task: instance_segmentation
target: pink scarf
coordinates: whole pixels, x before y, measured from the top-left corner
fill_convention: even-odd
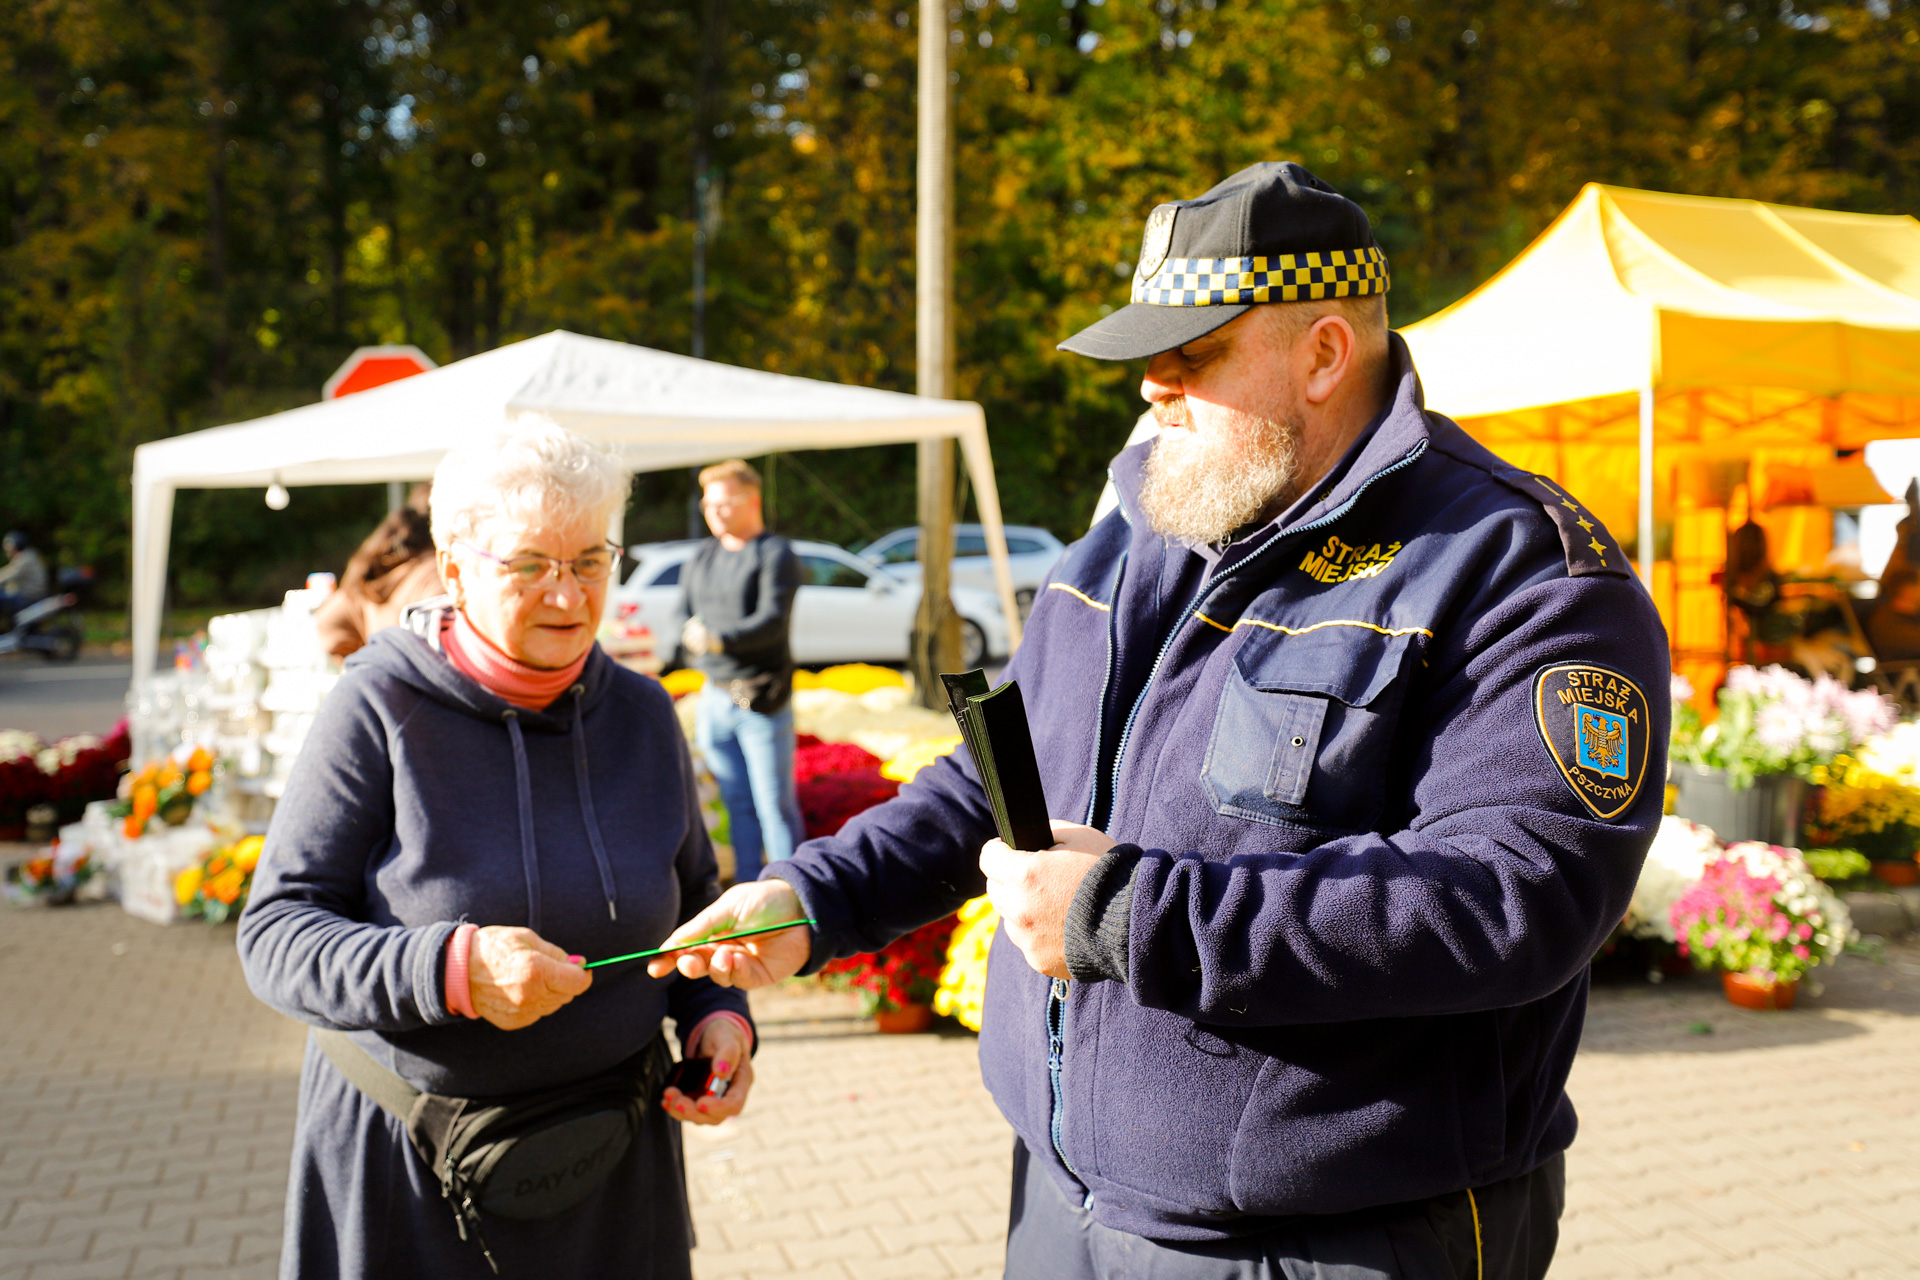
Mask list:
[[[455,668],[514,706],[533,711],[543,710],[578,681],[592,648],[564,668],[552,670],[533,667],[506,654],[473,627],[463,610],[449,610],[450,620],[442,623],[441,644]]]

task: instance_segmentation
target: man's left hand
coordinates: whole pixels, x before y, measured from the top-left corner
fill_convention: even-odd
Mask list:
[[[1051,826],[1057,843],[1051,849],[1031,852],[1014,850],[997,838],[983,845],[979,865],[986,876],[988,896],[996,908],[1010,939],[1021,949],[1032,968],[1053,978],[1070,978],[1064,955],[1064,925],[1078,887],[1100,857],[1117,843],[1102,832],[1087,826],[1053,819]]]

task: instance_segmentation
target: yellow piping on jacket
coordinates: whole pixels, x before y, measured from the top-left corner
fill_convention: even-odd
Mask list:
[[[1111,612],[1111,606],[1100,602],[1072,587],[1062,583],[1050,583],[1049,589],[1065,592],[1094,608],[1104,612]]]
[[[1433,633],[1430,629],[1419,627],[1389,628],[1358,620],[1328,620],[1296,628],[1257,619],[1244,618],[1229,626],[1214,620],[1203,613],[1195,613],[1198,619],[1218,629],[1229,633],[1241,627],[1257,626],[1288,635],[1300,635],[1328,627],[1351,627],[1369,630],[1390,637],[1412,634],[1420,634],[1432,639]]]

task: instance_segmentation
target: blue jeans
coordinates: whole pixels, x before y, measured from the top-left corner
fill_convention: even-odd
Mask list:
[[[735,883],[757,880],[765,862],[788,859],[803,836],[804,828],[796,792],[794,767],[795,735],[791,705],[771,717],[738,708],[724,692],[710,686],[699,695],[696,731],[697,744],[719,787],[729,817],[730,837],[736,863]]]

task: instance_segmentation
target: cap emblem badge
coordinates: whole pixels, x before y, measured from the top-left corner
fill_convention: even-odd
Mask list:
[[[1136,274],[1137,278],[1142,281],[1151,279],[1166,259],[1170,249],[1173,229],[1178,208],[1174,203],[1158,205],[1150,214],[1146,223]]]

